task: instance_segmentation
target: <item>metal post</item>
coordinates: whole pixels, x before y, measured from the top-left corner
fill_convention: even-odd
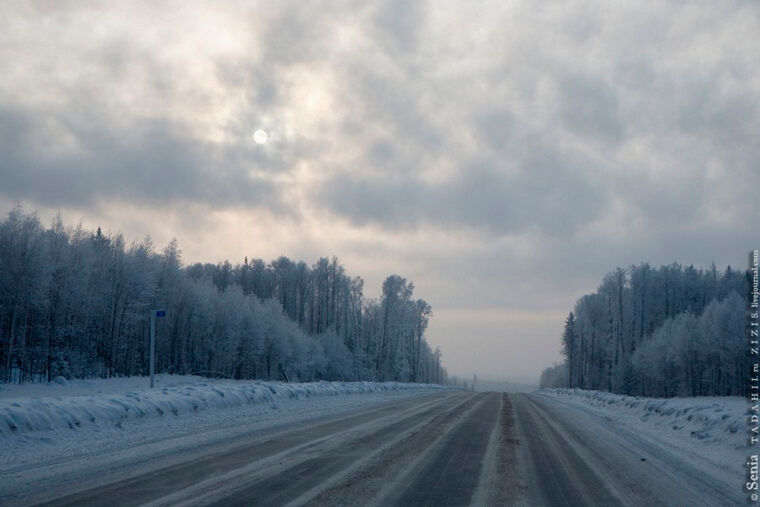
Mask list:
[[[150,336],[150,367],[149,365],[150,373],[150,388],[154,388],[155,359],[155,338],[156,316],[156,311],[151,309]]]

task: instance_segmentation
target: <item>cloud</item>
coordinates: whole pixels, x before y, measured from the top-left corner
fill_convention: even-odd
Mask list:
[[[167,122],[156,120],[137,122],[124,129],[113,130],[82,113],[77,117],[5,109],[0,115],[0,149],[5,157],[0,169],[4,195],[20,199],[27,199],[50,206],[95,203],[102,199],[123,199],[155,205],[167,201],[199,201],[223,206],[244,203],[252,207],[263,206],[278,209],[282,205],[277,199],[276,184],[265,179],[253,177],[246,173],[243,164],[226,168],[218,160],[230,154],[220,153],[216,147],[202,143]]]
[[[378,223],[390,228],[419,227],[424,226],[466,228],[483,228],[495,234],[518,233],[530,228],[538,228],[549,234],[568,234],[603,211],[607,196],[603,188],[587,177],[581,165],[552,152],[552,148],[548,146],[544,149],[515,154],[506,169],[498,161],[478,160],[465,167],[454,177],[442,182],[428,182],[410,175],[396,178],[382,177],[359,177],[343,174],[338,175],[325,182],[320,189],[320,198],[325,205],[336,213],[347,217],[358,224]]]
[[[158,6],[151,2],[3,4],[0,14],[0,204],[21,200],[47,214],[58,208],[102,221],[105,228],[184,241],[188,261],[286,254],[310,259],[335,253],[376,287],[391,270],[414,280],[420,294],[456,321],[463,313],[485,308],[490,312],[569,310],[578,295],[592,290],[608,270],[638,262],[741,263],[758,241],[760,118],[760,6],[739,0],[713,4],[672,2],[652,4],[565,2],[250,2],[228,5],[189,2]],[[544,341],[535,350],[554,350],[557,334],[552,326],[532,327],[528,318],[514,330]],[[456,331],[475,324],[461,320],[430,331],[450,346]],[[250,140],[255,129],[267,130],[270,141],[261,147]],[[144,225],[152,216],[170,217],[157,233]],[[496,338],[500,328],[491,321],[482,332]],[[530,364],[552,362],[539,356]]]

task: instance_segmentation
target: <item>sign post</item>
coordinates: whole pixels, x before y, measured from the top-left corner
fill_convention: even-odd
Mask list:
[[[167,314],[165,310],[151,310],[150,335],[150,364],[149,368],[150,372],[150,388],[154,388],[155,360],[155,339],[156,317],[163,317]]]

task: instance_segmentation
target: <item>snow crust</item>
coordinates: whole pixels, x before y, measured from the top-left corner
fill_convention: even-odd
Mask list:
[[[568,404],[594,412],[630,431],[673,449],[701,458],[717,466],[726,467],[740,473],[750,452],[748,419],[750,412],[749,401],[740,397],[651,398],[620,395],[606,392],[577,389],[554,388],[543,389],[537,393]]]
[[[446,387],[429,384],[412,384],[393,382],[337,382],[289,383],[266,381],[248,381],[216,380],[192,376],[158,375],[156,389],[148,389],[148,379],[142,378],[67,381],[63,378],[43,385],[5,385],[0,392],[0,439],[8,439],[18,435],[41,432],[107,427],[121,428],[125,422],[136,422],[158,418],[179,418],[200,412],[227,409],[249,405],[262,405],[276,409],[278,403],[287,400],[303,400],[309,398],[441,389]]]

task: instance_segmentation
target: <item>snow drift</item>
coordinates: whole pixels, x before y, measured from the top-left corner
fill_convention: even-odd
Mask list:
[[[124,421],[137,421],[153,418],[183,416],[201,411],[222,409],[257,404],[275,404],[281,400],[296,400],[318,397],[436,389],[445,389],[445,386],[429,384],[412,384],[393,382],[340,382],[288,383],[265,381],[221,381],[190,377],[191,382],[182,382],[151,390],[147,389],[122,393],[102,393],[39,397],[35,396],[3,397],[0,401],[0,435],[4,438],[41,431],[74,430],[86,427],[120,427]],[[75,391],[68,386],[48,386],[60,392]]]
[[[650,398],[621,395],[606,392],[577,389],[555,388],[539,391],[545,395],[554,397],[563,401],[595,408],[606,415],[614,414],[640,427],[648,426],[662,433],[673,433],[704,441],[730,443],[739,448],[747,445],[747,421],[749,406],[745,398],[733,397]]]

